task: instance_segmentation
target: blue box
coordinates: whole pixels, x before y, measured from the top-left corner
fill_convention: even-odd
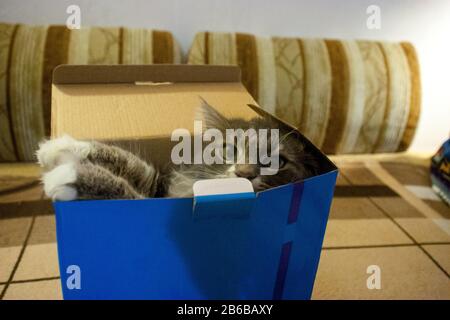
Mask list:
[[[322,174],[305,180],[250,195],[215,196],[207,201],[191,198],[162,198],[138,200],[110,200],[55,202],[58,251],[63,295],[65,299],[310,299],[312,291],[338,170],[325,156],[315,149],[322,165]],[[122,94],[122,90],[131,90],[124,99],[133,99],[133,95],[143,94],[144,100],[160,102],[163,97],[172,97],[187,102],[201,94],[226,105],[236,104],[236,99],[244,103],[255,102],[240,84],[239,71],[234,67],[194,66],[62,66],[55,69],[52,94],[52,135],[56,136],[64,132],[81,139],[86,130],[92,139],[117,140],[117,132],[106,137],[99,124],[99,135],[91,128],[83,129],[67,123],[81,123],[77,116],[83,117],[98,105],[100,112],[92,112],[91,116],[101,122],[102,103],[109,101],[109,95]],[[180,83],[178,87],[150,86],[134,88],[133,82]],[[111,113],[120,121],[122,117],[120,107]],[[83,106],[79,105],[79,97],[83,95]],[[209,206],[195,208],[194,203]],[[172,106],[171,98],[167,98],[167,105]],[[203,214],[206,207],[209,214]]]

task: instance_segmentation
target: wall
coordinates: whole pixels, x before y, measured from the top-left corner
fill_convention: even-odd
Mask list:
[[[66,9],[69,4],[76,4],[81,7],[82,25],[120,26],[158,28],[172,31],[186,53],[195,32],[203,30],[216,31],[237,31],[265,35],[312,37],[405,40],[413,42],[417,48],[421,65],[423,90],[422,113],[417,133],[411,149],[418,152],[434,152],[442,142],[449,137],[450,127],[450,84],[448,78],[450,74],[450,1],[446,0],[425,1],[421,0],[385,0],[381,1],[351,0],[342,1],[332,0],[286,0],[282,1],[266,0],[123,0],[71,1],[61,0],[0,0],[0,22],[20,22],[34,24],[65,23],[67,17]],[[366,26],[366,8],[372,4],[377,4],[381,9],[381,30],[369,30]]]

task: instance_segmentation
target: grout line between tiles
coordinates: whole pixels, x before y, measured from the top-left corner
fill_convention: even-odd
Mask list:
[[[442,270],[447,276],[450,280],[450,274],[440,265],[438,261],[434,259],[434,258],[426,249],[421,246],[423,245],[419,245],[419,247],[424,253],[425,254]]]
[[[431,242],[427,243],[420,243],[421,246],[436,245],[450,245],[450,242]]]
[[[322,250],[333,250],[354,249],[361,249],[380,248],[401,247],[421,246],[419,244],[411,243],[407,244],[392,244],[372,245],[363,245],[357,246],[359,245],[353,246],[339,246],[333,247],[331,246],[323,247]],[[429,242],[431,243],[426,243],[422,245],[450,245],[450,242]]]
[[[437,260],[436,260],[424,249],[420,243],[416,241],[416,240],[412,235],[408,233],[406,229],[404,228],[380,206],[370,197],[369,196],[369,200],[389,219],[408,237],[413,241],[415,245],[417,245],[420,249],[444,274],[449,278],[450,278],[450,274],[439,264]]]
[[[20,252],[12,271],[9,278],[0,294],[0,300],[2,300],[8,288],[11,283],[14,276],[17,270],[25,251],[34,226],[36,217],[37,216],[33,215],[30,226],[27,233],[25,240],[23,244]]]
[[[32,279],[18,280],[14,280],[9,283],[11,284],[26,283],[35,282],[46,281],[53,280],[57,280],[61,278],[59,276],[55,276],[53,277],[48,277]]]
[[[413,243],[413,244],[418,246],[423,253],[445,274],[448,278],[450,278],[450,274],[428,253],[421,245],[421,244],[417,242],[415,238],[410,234],[387,212],[372,199],[372,197],[367,197],[371,203],[375,205],[381,212],[399,228]],[[350,184],[353,185],[353,183],[346,177]],[[345,178],[345,176],[346,175],[341,172],[341,173]],[[391,177],[394,179],[396,178]]]
[[[369,249],[382,248],[401,247],[410,247],[417,246],[416,244],[412,243],[408,244],[395,244],[375,245],[363,245],[357,246],[359,245],[351,246],[339,246],[333,247],[327,246],[329,247],[323,247],[322,250],[336,250],[355,249]]]

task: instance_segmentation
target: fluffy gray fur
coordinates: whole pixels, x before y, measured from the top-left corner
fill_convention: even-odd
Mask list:
[[[280,135],[279,156],[281,160],[281,167],[276,175],[260,175],[260,164],[187,165],[177,166],[169,166],[164,169],[158,169],[150,162],[146,162],[132,153],[118,147],[98,142],[79,141],[67,136],[44,142],[37,152],[38,161],[44,170],[43,181],[46,195],[56,200],[95,199],[139,199],[153,197],[185,197],[192,196],[192,186],[195,181],[202,179],[207,179],[233,177],[243,177],[249,179],[252,183],[255,191],[259,191],[307,178],[316,174],[318,170],[318,164],[315,157],[301,140],[296,131],[276,120],[258,117],[248,121],[241,119],[227,119],[204,101],[200,109],[201,120],[207,128],[217,128],[225,134],[225,129],[279,129]]]

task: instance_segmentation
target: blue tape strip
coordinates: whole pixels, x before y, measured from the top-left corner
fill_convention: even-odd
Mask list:
[[[273,300],[278,300],[282,299],[284,288],[285,281],[289,262],[289,258],[291,253],[292,246],[292,242],[288,242],[288,243],[283,244],[280,257],[278,270],[274,289],[273,296]]]
[[[273,297],[274,300],[278,300],[282,299],[287,272],[294,238],[296,230],[296,224],[299,215],[302,196],[303,195],[304,185],[303,183],[296,183],[293,187],[293,192],[292,192],[290,208],[287,221],[287,225],[284,238],[285,242],[282,247],[281,252],[278,268],[277,277],[275,283]]]
[[[304,184],[302,183],[296,183],[298,184],[294,184],[293,189],[293,194],[292,194],[290,210],[287,223],[290,224],[297,222],[302,195],[303,194]]]

